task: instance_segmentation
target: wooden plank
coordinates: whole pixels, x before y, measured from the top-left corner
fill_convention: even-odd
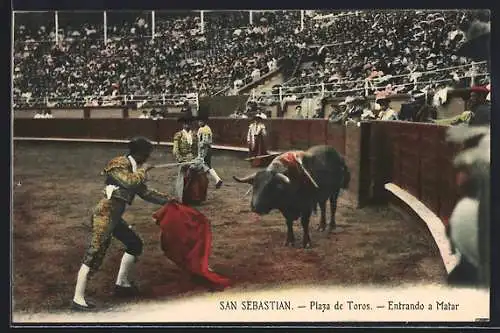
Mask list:
[[[323,145],[326,144],[327,140],[327,131],[326,127],[327,125],[327,121],[325,120],[321,120],[317,119],[319,120],[313,120],[310,122],[309,129],[309,137],[308,142],[309,140],[309,146],[319,145]]]

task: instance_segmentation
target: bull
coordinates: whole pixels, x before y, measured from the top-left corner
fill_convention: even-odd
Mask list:
[[[347,189],[350,181],[350,173],[344,160],[334,148],[326,145],[312,147],[306,151],[289,152],[279,155],[271,162],[267,168],[242,178],[232,176],[237,182],[252,184],[251,210],[260,215],[265,215],[276,209],[280,211],[286,220],[287,228],[287,235],[285,246],[294,246],[295,240],[293,230],[293,222],[300,217],[303,230],[303,247],[307,248],[311,246],[309,231],[309,221],[313,210],[319,205],[321,212],[319,230],[323,232],[326,228],[326,203],[329,199],[331,212],[329,227],[329,232],[335,231],[336,225],[335,217],[338,197],[341,189]]]

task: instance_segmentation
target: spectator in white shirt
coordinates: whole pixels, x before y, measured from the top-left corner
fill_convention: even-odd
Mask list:
[[[267,65],[270,73],[274,68],[273,69],[273,64],[272,60],[271,60],[267,62]]]
[[[234,90],[238,90],[239,88],[243,86],[243,81],[239,79],[237,80],[235,80],[234,83]]]
[[[254,81],[255,81],[259,79],[260,77],[260,70],[256,68],[252,71],[251,75],[252,77],[253,82]]]

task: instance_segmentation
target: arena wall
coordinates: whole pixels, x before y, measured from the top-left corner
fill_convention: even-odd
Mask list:
[[[446,223],[458,198],[459,194],[456,184],[456,173],[452,161],[459,148],[445,141],[447,127],[429,124],[402,122],[387,122],[377,121],[371,123],[369,136],[370,146],[368,153],[370,162],[370,192],[369,196],[373,201],[386,202],[390,193],[386,191],[385,185],[389,183],[397,185],[420,201],[442,220]]]
[[[265,119],[269,134],[268,143],[270,151],[283,151],[293,149],[304,149],[313,145],[322,144],[332,145],[344,156],[351,171],[351,184],[345,195],[353,205],[359,207],[369,204],[384,204],[388,202],[390,192],[385,188],[387,184],[393,184],[407,192],[427,206],[441,220],[446,222],[458,197],[452,160],[457,148],[445,142],[445,132],[447,127],[420,123],[375,121],[345,126],[331,123],[320,119],[303,120],[285,119]],[[179,129],[179,125],[175,119],[165,119],[161,120],[112,118],[104,119],[43,119],[39,120],[18,118],[14,122],[14,138],[50,138],[126,140],[137,135],[142,135],[156,142],[171,142],[174,134]],[[249,119],[210,118],[210,125],[214,133],[214,142],[218,145],[243,150],[247,147],[246,138]]]

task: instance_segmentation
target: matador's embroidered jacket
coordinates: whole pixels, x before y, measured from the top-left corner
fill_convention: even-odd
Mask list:
[[[120,156],[110,160],[104,169],[103,173],[106,177],[105,183],[106,185],[105,193],[108,198],[115,198],[123,200],[130,205],[132,202],[136,194],[146,201],[156,204],[162,205],[166,203],[169,199],[168,195],[152,189],[148,189],[145,183],[146,179],[146,173],[144,168],[137,168],[133,159],[126,156]]]
[[[181,130],[174,135],[173,144],[173,154],[178,163],[193,161],[192,160],[196,157],[197,151],[197,144],[196,135],[194,135],[192,131],[188,132],[184,130]]]
[[[199,128],[197,134],[198,153],[198,157],[203,159],[208,155],[210,148],[211,150],[211,145],[213,141],[213,137],[211,129],[208,125]]]

